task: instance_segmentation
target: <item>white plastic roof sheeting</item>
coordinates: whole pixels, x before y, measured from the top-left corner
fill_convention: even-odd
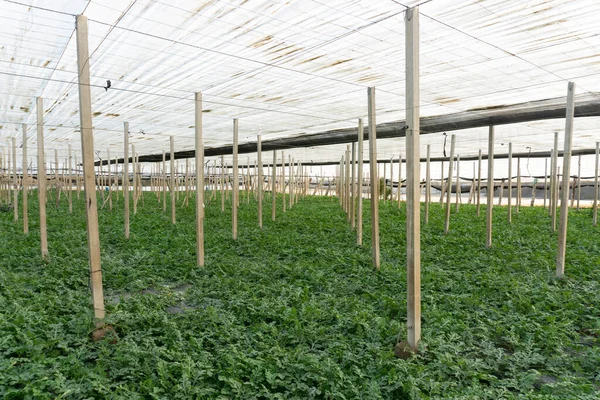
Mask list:
[[[577,82],[577,92],[600,92],[600,2],[593,0],[385,0],[137,0],[128,2],[120,0],[0,0],[0,147],[15,135],[21,144],[21,123],[29,124],[28,156],[35,160],[35,97],[44,97],[45,141],[49,158],[56,148],[63,160],[69,143],[80,150],[75,29],[75,15],[82,13],[88,17],[95,150],[118,157],[123,156],[123,122],[130,122],[131,139],[140,154],[158,153],[169,148],[169,135],[174,135],[176,150],[194,149],[193,92],[203,92],[203,128],[206,147],[232,143],[232,118],[240,118],[240,143],[254,141],[259,133],[264,140],[356,126],[357,118],[366,116],[367,86],[377,87],[377,123],[404,119],[404,9],[421,4],[421,116],[432,116],[566,95],[567,81]],[[550,149],[554,131],[564,131],[564,119],[497,127],[496,144],[512,142],[516,153],[530,146],[534,152]],[[457,131],[457,153],[466,156],[487,148],[487,128]],[[592,148],[598,139],[599,118],[579,118],[575,126],[574,148]],[[346,146],[287,150],[298,161],[338,161]],[[382,140],[377,149],[381,160],[404,154],[404,139]],[[442,135],[422,135],[422,154],[429,143],[434,157],[442,156]],[[106,91],[106,80],[113,85]]]

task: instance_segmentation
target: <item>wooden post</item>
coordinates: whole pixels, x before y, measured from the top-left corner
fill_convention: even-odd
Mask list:
[[[581,190],[581,155],[579,155],[578,158],[578,166],[577,185],[577,204],[576,208],[578,212],[580,208]]]
[[[477,189],[477,195],[476,208],[476,212],[477,216],[480,216],[481,193],[482,173],[482,153],[481,149],[479,149],[478,156],[478,168]]]
[[[374,269],[379,270],[380,266],[379,225],[379,215],[378,211],[379,199],[379,181],[377,167],[376,125],[375,87],[368,87],[368,112],[369,124],[368,128],[369,146],[369,157],[371,181],[371,222],[372,260]]]
[[[133,188],[133,214],[136,215],[137,213],[138,185],[137,187],[137,167],[136,156],[135,145],[131,144],[132,162],[132,176],[133,180],[132,184]]]
[[[451,139],[451,147],[450,154],[448,162],[448,176],[446,193],[445,216],[445,224],[444,233],[448,234],[449,230],[450,216],[451,200],[452,184],[453,170],[453,166],[455,147],[456,138],[455,134],[452,134]]]
[[[398,175],[398,186],[397,195],[398,195],[397,199],[398,203],[398,207],[400,207],[401,201],[401,197],[402,177],[402,158],[400,154],[399,155]]]
[[[558,132],[555,132],[554,140],[553,161],[552,171],[554,184],[552,188],[551,184],[551,216],[552,230],[556,232],[556,218],[558,202],[558,194],[560,189],[559,185],[558,174]]]
[[[406,38],[406,123],[408,127],[406,134],[406,180],[406,200],[407,214],[406,219],[407,239],[407,334],[408,344],[413,351],[417,349],[421,335],[421,296],[420,279],[421,275],[420,234],[420,136],[420,88],[419,75],[420,71],[419,56],[419,9],[416,7],[412,9],[407,9],[405,14]]]
[[[508,211],[508,224],[512,223],[512,143],[509,143],[508,146]]]
[[[363,137],[364,133],[363,120],[359,118],[358,123],[358,160],[357,171],[358,185],[357,213],[356,211],[357,219],[356,223],[357,239],[357,245],[362,246],[362,230],[363,214],[362,210],[363,200],[363,143],[364,139]],[[329,192],[329,185],[328,190]]]
[[[457,155],[456,164],[456,212],[460,211],[459,210],[459,206],[461,201],[462,190],[461,192],[460,170],[460,155]]]
[[[282,200],[283,211],[285,214],[286,210],[286,195],[285,186],[286,188],[285,181],[285,158],[283,150],[281,153],[282,166],[281,164],[281,180],[282,180],[281,184]]]
[[[352,213],[351,212],[351,179],[350,166],[351,162],[350,158],[351,156],[351,152],[350,145],[347,145],[345,155],[346,153],[345,162],[345,205],[347,216],[347,222],[351,222]]]
[[[109,210],[112,211],[112,176],[111,165],[112,161],[110,155],[110,149],[107,149],[108,169],[108,192]],[[70,154],[69,156],[69,187],[71,187],[71,182],[70,173],[71,169],[70,164]],[[69,198],[70,200],[70,196],[69,194]]]
[[[29,230],[28,225],[28,170],[27,147],[27,124],[22,124],[23,143],[22,146],[22,173],[23,207],[23,230],[24,234],[28,234]]]
[[[352,185],[351,192],[352,190],[351,203],[351,227],[354,229],[356,225],[356,201],[357,196],[356,187],[357,189],[356,180],[356,143],[352,141],[352,170],[351,175]]]
[[[204,233],[204,153],[203,141],[202,118],[202,94],[196,91],[195,96],[195,148],[196,202],[196,228],[197,238],[196,243],[197,265],[201,267],[205,265]]]
[[[232,196],[232,236],[234,240],[237,240],[238,232],[237,220],[238,208],[239,183],[238,170],[238,120],[237,118],[233,120],[233,178],[232,187],[233,191]]]
[[[13,169],[13,204],[14,222],[18,222],[18,200],[19,184],[17,172],[16,155],[16,138],[12,136],[12,147]]]
[[[49,260],[47,233],[46,206],[46,187],[47,181],[45,169],[44,150],[43,119],[44,114],[43,103],[43,99],[39,97],[36,99],[37,119],[37,161],[38,165],[37,170],[38,192],[40,229],[40,243],[42,260],[47,261]]]
[[[486,222],[486,248],[492,248],[492,227],[494,187],[494,139],[494,127],[490,125],[489,129],[488,152],[488,171],[486,195],[487,197]]]
[[[221,180],[220,184],[221,188],[221,211],[224,212],[225,208],[225,172],[224,157],[225,156],[221,155]]]
[[[273,151],[273,159],[271,177],[272,205],[272,214],[271,212],[272,221],[276,221],[276,179],[277,174],[276,163],[276,159],[277,155],[276,151]]]
[[[289,191],[289,209],[291,209],[293,205],[293,198],[294,194],[292,189],[293,181],[293,164],[292,160],[291,155],[288,155],[289,165],[288,164],[289,172],[289,185],[288,183]]]
[[[520,162],[520,158],[521,157],[517,158],[517,195],[515,200],[516,206],[515,212],[519,213],[520,212],[521,200],[521,175]]]
[[[557,278],[564,278],[568,217],[568,204],[571,156],[574,115],[574,100],[575,82],[569,82],[568,87],[566,111],[565,139],[563,153],[563,173],[561,198],[560,215],[558,238],[558,250],[556,264],[556,274]]]
[[[545,158],[545,162],[544,185],[544,190],[543,207],[546,208],[547,202],[547,187],[548,167],[548,160],[549,159]]]
[[[166,212],[166,191],[167,187],[166,180],[166,155],[164,150],[163,149],[162,156],[162,172],[163,194],[163,212]]]
[[[431,145],[428,144],[427,147],[426,171],[426,177],[425,200],[425,216],[424,221],[427,225],[429,221],[429,207],[431,200],[431,192],[430,159],[430,155]]]
[[[176,224],[176,196],[175,187],[176,183],[174,155],[174,136],[171,135],[170,138],[170,186],[171,202],[171,218],[172,224]]]
[[[124,121],[124,159],[123,172],[122,185],[123,189],[124,209],[124,219],[125,239],[129,239],[130,235],[130,214],[129,191],[129,123]]]
[[[596,142],[595,163],[595,167],[594,190],[593,214],[593,225],[597,227],[597,221],[598,199],[599,175],[600,148],[600,142]]]
[[[261,135],[257,135],[257,164],[258,168],[257,173],[258,177],[257,186],[257,192],[258,214],[258,220],[259,228],[262,229],[263,223],[263,178],[262,151]]]
[[[84,177],[84,186],[88,247],[90,267],[91,287],[96,327],[103,325],[105,315],[102,279],[97,204],[96,190],[94,182],[94,158],[92,124],[90,83],[87,17],[78,14],[76,24],[77,52],[79,87],[80,123]]]

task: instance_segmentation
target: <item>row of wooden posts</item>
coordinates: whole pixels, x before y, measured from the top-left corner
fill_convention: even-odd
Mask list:
[[[407,279],[407,340],[409,348],[416,349],[420,338],[421,327],[420,274],[420,209],[421,195],[419,158],[419,16],[417,7],[405,11],[406,42],[406,129]],[[88,37],[87,17],[78,14],[76,21],[76,28],[83,180],[76,183],[77,191],[82,183],[84,189],[91,285],[95,322],[98,327],[102,326],[105,317],[98,222],[97,192],[99,176],[94,168]],[[340,165],[340,177],[336,186],[340,202],[357,231],[357,244],[362,242],[362,200],[362,183],[359,188],[361,193],[357,196],[357,177],[362,182],[362,159],[355,161],[354,145],[350,145]],[[196,219],[196,243],[197,265],[204,266],[204,243],[205,171],[202,129],[202,94],[196,92],[194,97],[195,159],[195,171]],[[378,207],[380,197],[377,164],[375,87],[368,89],[368,130],[370,170],[371,231],[373,267],[380,267]],[[42,257],[48,258],[46,230],[46,179],[44,156],[42,98],[37,98],[38,163],[38,187]],[[574,107],[574,84],[570,82],[568,89],[562,183],[563,188],[569,187]],[[494,181],[494,126],[489,127],[486,225],[486,247],[492,247],[492,224]],[[233,121],[232,210],[232,237],[237,239],[237,210],[239,202],[238,149],[238,120]],[[129,124],[124,122],[124,157],[123,176],[127,182],[123,185],[125,224],[125,237],[129,237]],[[559,184],[557,156],[558,155],[556,135],[551,168],[550,213],[555,226]],[[561,207],[558,254],[556,264],[558,277],[564,276],[564,263],[568,207]],[[445,233],[449,230],[455,138],[453,134],[446,185]],[[26,131],[24,126],[22,179],[24,183],[22,192],[24,229],[27,234],[27,195],[29,183],[27,164]],[[174,163],[174,138],[170,138],[170,185],[172,223],[176,222],[175,199],[177,186]],[[273,152],[271,180],[272,202],[272,219],[276,219],[277,167],[277,153]],[[428,145],[425,186],[426,194],[424,222],[428,222],[429,204],[431,199],[430,150]],[[134,214],[137,209],[137,201],[142,195],[139,164],[135,162],[136,149],[132,149],[134,164]],[[308,190],[305,179],[302,184],[288,185],[288,208],[298,200],[300,189],[305,195]],[[262,228],[263,185],[262,168],[258,168],[258,223]],[[162,183],[163,211],[166,206],[165,156],[163,156],[162,180],[158,181],[156,175],[151,184],[156,189]],[[283,206],[286,206],[285,165],[283,161],[279,183],[283,198]],[[299,176],[301,168],[293,169],[295,162],[289,160],[288,178],[290,182],[301,182],[292,178]],[[363,138],[363,123],[358,119],[358,154],[362,154]],[[258,165],[263,166],[260,135],[257,141]],[[561,204],[568,205],[568,189],[561,192]],[[69,173],[66,195],[71,198],[72,180]],[[481,184],[481,162],[477,194],[478,213]],[[113,185],[109,184],[108,202],[111,207]],[[13,169],[16,173],[16,153],[13,143]],[[17,190],[13,190],[13,201],[16,210]],[[596,220],[597,201],[594,201],[594,224]],[[509,185],[512,186],[512,170],[509,174]],[[355,174],[354,165],[359,169]]]

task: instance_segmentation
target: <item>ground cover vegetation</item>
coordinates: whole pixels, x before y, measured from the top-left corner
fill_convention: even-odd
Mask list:
[[[485,207],[477,218],[474,206],[463,205],[457,214],[453,209],[450,233],[443,235],[443,211],[439,204],[432,204],[429,224],[422,227],[422,289],[423,337],[419,353],[407,361],[394,358],[393,345],[404,338],[406,312],[404,204],[385,202],[380,205],[382,268],[378,273],[371,270],[369,206],[365,199],[365,246],[357,248],[355,236],[335,198],[306,197],[284,215],[279,207],[276,223],[271,221],[267,195],[264,229],[257,229],[255,201],[240,203],[239,240],[231,240],[231,212],[221,213],[219,198],[206,207],[206,268],[195,267],[194,206],[178,208],[178,223],[173,226],[154,196],[148,193],[132,220],[130,241],[123,240],[122,198],[112,211],[100,210],[102,257],[108,323],[115,327],[118,337],[92,342],[89,337],[92,327],[83,200],[75,202],[73,215],[69,215],[64,200],[57,210],[50,200],[48,210],[50,263],[40,260],[36,196],[30,196],[30,235],[23,235],[21,223],[12,222],[12,213],[0,213],[0,397],[7,399],[166,399],[170,398],[263,399],[408,399],[431,398],[468,399],[531,399],[600,398],[600,228],[592,227],[589,209],[570,213],[565,280],[554,279],[555,238],[546,209],[522,208],[508,225],[505,206],[495,208],[494,248],[485,250]]]

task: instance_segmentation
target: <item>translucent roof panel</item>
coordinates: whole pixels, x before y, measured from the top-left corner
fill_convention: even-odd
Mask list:
[[[232,143],[232,118],[240,120],[240,143],[255,141],[259,133],[265,140],[316,133],[332,129],[354,127],[358,118],[366,118],[367,86],[377,87],[377,123],[401,120],[405,117],[404,76],[404,11],[421,2],[421,116],[431,116],[564,96],[568,80],[577,82],[577,93],[600,93],[600,2],[592,0],[523,1],[519,0],[349,0],[194,0],[80,1],[0,0],[0,147],[12,136],[21,140],[21,123],[29,124],[29,156],[35,158],[35,97],[44,98],[46,152],[57,150],[64,159],[68,145],[80,149],[75,29],[75,14],[88,16],[92,103],[95,149],[122,157],[123,123],[130,122],[131,140],[140,154],[156,154],[168,149],[170,134],[175,137],[176,150],[193,150],[194,120],[193,92],[203,92],[203,127],[206,147],[215,147]],[[564,123],[553,120],[504,127],[506,137],[520,147],[547,148],[555,130],[564,131]],[[333,146],[316,149],[288,149],[297,160],[337,161],[346,146]],[[487,144],[485,129],[459,133],[460,154],[473,155]],[[597,118],[588,118],[577,125],[575,147],[591,148],[598,139]],[[381,141],[382,158],[403,152],[404,139]],[[441,143],[441,135],[422,136],[422,153],[427,143]]]

